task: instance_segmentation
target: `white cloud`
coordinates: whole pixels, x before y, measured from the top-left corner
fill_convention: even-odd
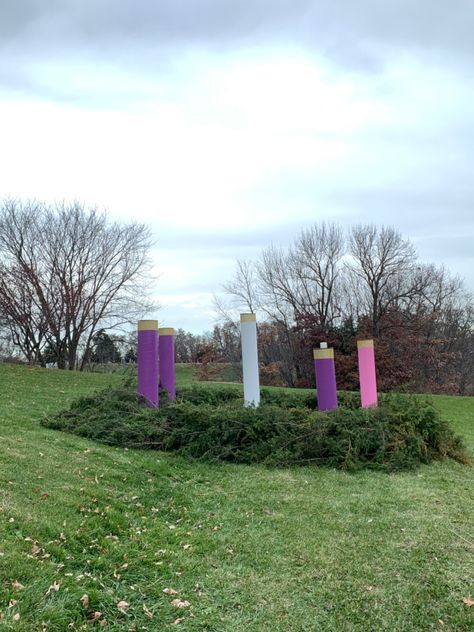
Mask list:
[[[344,223],[374,221],[393,224],[426,246],[427,225],[434,241],[454,221],[453,233],[474,234],[471,181],[474,85],[451,66],[393,51],[385,59],[383,69],[375,75],[339,68],[302,47],[252,47],[215,56],[200,50],[182,55],[164,69],[132,71],[130,66],[88,59],[31,62],[25,71],[28,81],[37,84],[48,98],[8,92],[0,102],[0,195],[47,199],[78,198],[108,208],[113,217],[151,223],[158,242],[159,295],[166,321],[177,327],[208,328],[212,325],[211,296],[229,276],[235,257],[256,255],[263,242],[289,240],[292,234],[281,227],[325,219],[338,219]],[[459,271],[471,271],[469,259],[454,262]],[[443,254],[448,265],[454,246]],[[187,245],[180,245],[180,233]]]

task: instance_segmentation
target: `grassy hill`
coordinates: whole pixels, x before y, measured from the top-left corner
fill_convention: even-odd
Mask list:
[[[272,469],[190,462],[169,454],[115,449],[42,428],[37,421],[42,415],[61,409],[78,396],[118,382],[117,375],[81,374],[0,365],[0,629],[32,632],[101,629],[113,630],[260,631],[381,631],[472,630],[474,626],[474,576],[474,470],[453,462],[440,463],[409,473],[391,475],[366,472],[355,474],[312,468]],[[474,398],[434,397],[435,403],[474,452]],[[189,382],[193,377],[181,368],[179,378]]]

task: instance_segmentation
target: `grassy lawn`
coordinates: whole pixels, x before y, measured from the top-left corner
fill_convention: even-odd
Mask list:
[[[0,629],[32,632],[100,629],[131,631],[147,630],[300,632],[315,631],[466,631],[474,629],[474,608],[462,601],[474,597],[474,470],[452,462],[439,463],[408,473],[391,475],[365,472],[350,475],[339,471],[305,468],[273,470],[255,467],[193,463],[172,455],[110,448],[38,426],[40,416],[64,407],[75,397],[118,382],[115,374],[76,374],[0,365]],[[474,398],[435,397],[436,404],[474,452]],[[179,380],[190,383],[193,375],[180,367]]]

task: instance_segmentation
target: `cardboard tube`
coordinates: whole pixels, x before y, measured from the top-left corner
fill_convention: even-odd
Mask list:
[[[242,360],[244,392],[244,406],[258,406],[260,402],[259,371],[258,360],[257,340],[256,319],[255,314],[240,314],[241,326]]]
[[[142,320],[138,321],[137,342],[137,371],[138,375],[137,386],[137,394],[145,398],[149,406],[154,407],[159,406],[158,383],[159,364],[158,355],[158,321],[154,320]]]
[[[159,336],[159,360],[160,382],[161,388],[167,391],[169,399],[174,401],[176,398],[176,383],[175,360],[175,342],[174,335],[175,333],[173,328],[161,328],[158,330]]]
[[[375,361],[374,340],[360,340],[357,342],[358,354],[358,360],[360,389],[361,405],[363,408],[377,406],[378,402]]]
[[[333,410],[338,407],[334,355],[334,350],[330,348],[313,349],[314,363],[317,393],[318,411],[324,411]]]

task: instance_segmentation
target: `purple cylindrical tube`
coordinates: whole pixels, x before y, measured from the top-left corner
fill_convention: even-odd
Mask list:
[[[318,407],[319,411],[326,411],[336,409],[338,405],[334,357],[334,349],[322,348],[313,350],[316,382],[317,396]]]
[[[167,391],[169,399],[174,401],[176,398],[176,383],[175,360],[175,344],[174,335],[175,333],[173,328],[159,328],[159,353],[160,375],[160,382],[161,388]]]
[[[159,370],[158,349],[158,321],[154,320],[143,320],[138,321],[137,344],[137,367],[138,379],[137,394],[145,398],[149,406],[154,407],[159,406],[158,385]]]

